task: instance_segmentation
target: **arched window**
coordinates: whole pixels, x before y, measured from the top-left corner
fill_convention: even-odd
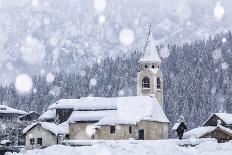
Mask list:
[[[161,82],[159,76],[157,79],[157,89],[161,89]]]
[[[150,79],[148,77],[144,77],[142,83],[142,88],[150,88]]]
[[[145,65],[145,69],[146,68],[149,66]]]

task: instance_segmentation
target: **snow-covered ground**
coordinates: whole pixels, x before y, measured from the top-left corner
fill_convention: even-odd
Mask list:
[[[222,143],[220,144],[214,141],[207,141],[203,142],[195,147],[182,147],[177,144],[178,140],[158,140],[156,141],[109,141],[106,143],[100,143],[89,146],[75,147],[59,145],[55,145],[41,150],[35,150],[23,151],[20,153],[7,153],[7,155],[123,155],[141,155],[145,154],[160,155],[232,155],[232,142]]]

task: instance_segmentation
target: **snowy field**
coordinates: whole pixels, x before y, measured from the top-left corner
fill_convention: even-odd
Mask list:
[[[7,155],[140,155],[144,154],[159,155],[232,155],[232,142],[222,143],[220,144],[214,141],[203,142],[195,147],[182,147],[176,144],[177,142],[174,140],[158,140],[156,141],[112,141],[105,143],[101,143],[90,146],[75,147],[59,145],[52,146],[41,150],[37,150],[21,151],[21,153],[7,153]]]

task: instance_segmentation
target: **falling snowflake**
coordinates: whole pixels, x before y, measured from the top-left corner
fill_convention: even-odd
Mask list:
[[[90,86],[95,86],[97,84],[97,80],[95,78],[91,78],[90,81]]]
[[[11,62],[7,62],[6,66],[9,71],[10,69],[10,71],[14,69],[14,67],[12,63]]]
[[[165,47],[161,48],[161,49],[159,53],[162,58],[168,58],[170,54],[170,50],[166,47]]]
[[[221,4],[221,2],[217,2],[215,7],[214,10],[214,16],[217,21],[219,21],[223,18],[224,14],[224,8]]]
[[[223,70],[227,70],[229,66],[228,63],[224,62],[222,64],[222,68]]]
[[[99,16],[99,23],[103,24],[105,21],[106,20],[104,15],[100,15],[102,16]]]
[[[31,5],[35,7],[39,5],[39,0],[32,0],[31,3]]]
[[[222,55],[221,50],[214,50],[212,54],[213,59],[215,60],[219,60],[220,59]]]
[[[20,47],[22,59],[28,63],[30,64],[41,63],[45,56],[45,48],[43,43],[42,43],[38,40],[37,39],[30,36],[28,36],[22,44],[21,49]]]
[[[53,38],[52,36],[49,40],[50,45],[52,46],[56,46],[58,42],[58,39],[57,38],[53,36]]]
[[[125,94],[124,90],[120,90],[118,94],[120,95],[118,96],[124,96]]]
[[[85,128],[87,129],[85,130],[87,135],[90,136],[94,135],[95,131],[95,128],[93,126],[89,125]]]
[[[222,42],[225,43],[226,43],[227,39],[226,38],[222,38]]]
[[[52,83],[55,79],[54,73],[53,75],[50,71],[46,76],[46,80],[48,83]]]
[[[17,76],[15,80],[15,87],[18,92],[18,93],[23,94],[29,93],[32,89],[33,85],[32,79],[29,75],[25,74],[21,74]]]
[[[119,35],[119,39],[121,43],[127,46],[131,45],[134,41],[135,35],[134,37],[134,32],[132,30],[128,28],[123,28],[125,29],[122,29]]]
[[[97,10],[95,11],[102,12],[105,10],[106,6],[106,1],[104,0],[94,0],[94,8]]]

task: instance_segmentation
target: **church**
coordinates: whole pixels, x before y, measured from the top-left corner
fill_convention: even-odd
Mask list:
[[[163,110],[164,103],[163,100],[163,76],[160,69],[161,61],[156,48],[156,44],[153,38],[150,27],[143,54],[138,63],[139,67],[137,75],[137,96],[119,97],[114,97],[110,98],[104,97],[82,97],[78,99],[61,99],[49,106],[47,111],[39,118],[40,125],[48,120],[51,124],[59,117],[59,123],[57,126],[57,130],[61,126],[66,126],[67,131],[64,131],[63,137],[67,137],[71,140],[123,140],[131,139],[140,140],[145,140],[168,139],[168,126],[169,122]],[[36,127],[38,123],[27,128],[24,133],[26,135],[26,145],[30,145],[31,140],[35,146],[37,141],[32,137],[34,136],[40,139],[39,144],[43,146],[42,141],[46,141],[46,133],[33,132],[32,128]],[[52,129],[54,133],[59,133],[59,135],[55,134],[53,135],[58,139],[62,133],[56,132]],[[50,129],[44,126],[44,130]],[[28,135],[34,135],[32,136],[27,136]]]

